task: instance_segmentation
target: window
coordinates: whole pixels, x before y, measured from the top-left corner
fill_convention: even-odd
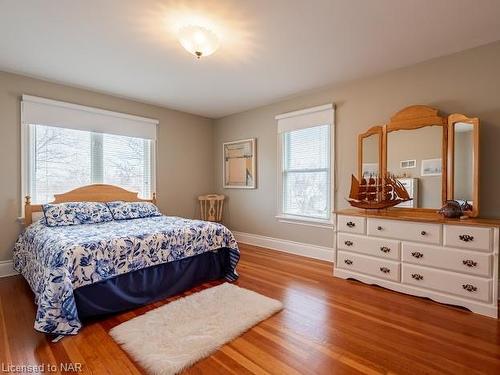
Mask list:
[[[329,125],[313,127],[283,133],[283,214],[312,217],[328,220],[330,208],[329,195],[330,188]]]
[[[75,130],[35,125],[29,125],[30,139],[30,179],[29,183],[30,189],[28,193],[34,203],[45,203],[53,200],[53,195],[71,190],[79,186],[91,184],[91,142],[90,133]]]
[[[102,134],[102,156],[101,160],[102,179],[103,183],[117,185],[125,188],[128,190],[139,192],[139,196],[150,198],[152,194],[151,187],[151,140],[129,137],[106,134]]]
[[[117,185],[129,190],[139,192],[139,197],[151,197],[151,140],[55,127],[29,124],[31,150],[29,163],[30,167],[29,195],[34,203],[44,203],[54,200],[54,194],[66,192],[80,186],[96,183],[101,183]]]
[[[279,192],[278,196],[279,206],[278,218],[284,220],[329,222],[331,218],[332,205],[333,201],[332,194],[332,144],[333,110],[332,106],[322,106],[307,110],[278,116],[278,124],[280,157]]]
[[[29,195],[33,203],[39,204],[52,201],[55,194],[66,192],[80,186],[96,183],[101,183],[117,185],[131,191],[137,191],[142,198],[150,198],[154,190],[155,146],[156,122],[153,130],[147,128],[151,123],[141,123],[142,118],[105,111],[37,98],[23,96],[23,131],[23,195]],[[88,113],[94,114],[89,118]]]

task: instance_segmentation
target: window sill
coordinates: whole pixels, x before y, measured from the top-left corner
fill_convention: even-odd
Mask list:
[[[300,217],[289,215],[277,215],[276,218],[279,222],[299,225],[315,227],[327,229],[334,229],[334,224],[333,219],[327,220],[311,218]]]

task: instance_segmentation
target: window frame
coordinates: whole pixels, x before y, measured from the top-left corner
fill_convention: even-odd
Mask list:
[[[35,145],[33,141],[33,136],[29,122],[25,120],[22,102],[21,103],[21,122],[20,126],[21,140],[21,185],[20,214],[19,218],[21,221],[24,217],[24,212],[25,198],[30,194],[32,177],[33,177],[32,155]],[[154,123],[158,126],[158,121],[127,114],[115,112],[89,107],[47,99],[23,95],[23,99],[28,98],[36,102],[55,104],[56,105],[65,108],[81,110],[99,115],[108,115],[127,120],[135,121],[142,120]],[[157,159],[158,155],[157,148],[157,137],[153,138],[146,138],[151,141],[150,154],[150,169],[151,178],[150,197],[142,197],[145,199],[150,199],[156,191],[157,187]],[[142,138],[134,134],[135,135],[117,134],[137,138]],[[101,133],[93,131],[90,124],[88,131],[94,133]],[[102,134],[113,134],[105,132]],[[73,128],[69,126],[66,128],[70,129]]]
[[[334,220],[335,198],[334,194],[335,190],[335,132],[334,111],[333,115],[329,123],[316,123],[312,117],[309,125],[287,131],[277,133],[277,213],[275,217],[279,222],[290,224],[294,224],[331,229],[334,224]],[[295,130],[317,127],[318,126],[329,125],[329,160],[328,173],[330,185],[328,194],[329,200],[329,217],[326,219],[316,217],[299,215],[288,214],[284,212],[284,199],[285,195],[284,182],[284,175],[286,171],[284,169],[284,153],[285,133]],[[283,117],[307,116],[308,113],[312,113],[324,110],[335,110],[333,104],[329,104],[321,106],[310,108],[276,116],[278,120]],[[325,169],[321,167],[321,172]]]

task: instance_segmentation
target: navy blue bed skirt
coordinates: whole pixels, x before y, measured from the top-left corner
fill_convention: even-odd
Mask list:
[[[191,257],[146,268],[117,276],[113,278],[79,288],[74,291],[78,314],[80,319],[123,311],[157,301],[180,293],[205,282],[223,278],[231,267],[229,249],[223,248]]]

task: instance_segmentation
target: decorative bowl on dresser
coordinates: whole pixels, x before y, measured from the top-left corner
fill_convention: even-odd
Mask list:
[[[439,302],[465,307],[474,312],[494,318],[498,318],[499,238],[500,219],[479,219],[479,119],[457,114],[441,117],[436,109],[427,106],[417,105],[408,107],[395,114],[387,124],[373,127],[358,136],[358,174],[360,179],[376,166],[382,179],[389,175],[415,179],[415,184],[421,185],[418,190],[418,203],[411,208],[397,206],[383,210],[364,210],[353,208],[337,212],[334,269],[334,276],[346,279],[350,278],[409,294],[430,298]],[[446,201],[455,200],[467,207],[462,218],[445,218],[437,212]],[[415,161],[409,169],[404,163],[405,159]]]

